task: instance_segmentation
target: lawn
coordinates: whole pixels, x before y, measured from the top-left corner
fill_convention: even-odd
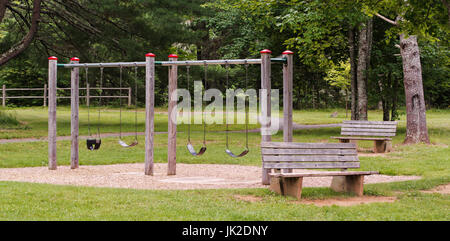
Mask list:
[[[376,170],[385,175],[421,175],[421,180],[394,183],[365,185],[365,195],[397,197],[397,201],[393,203],[379,203],[342,207],[337,206],[321,207],[299,203],[290,198],[281,197],[273,194],[266,189],[200,190],[180,191],[154,191],[63,186],[52,185],[8,182],[0,182],[0,219],[5,220],[203,220],[450,220],[450,195],[423,193],[419,191],[450,182],[450,126],[448,122],[450,118],[450,110],[431,110],[427,112],[429,132],[433,145],[415,145],[405,146],[401,144],[405,134],[405,116],[401,116],[397,134],[394,140],[394,152],[384,155],[374,156],[360,155],[361,170]],[[207,140],[208,149],[204,156],[198,157],[188,156],[185,145],[187,140],[186,126],[180,126],[180,132],[177,137],[178,153],[177,161],[183,163],[202,163],[256,165],[261,165],[259,149],[260,133],[249,133],[250,152],[248,156],[238,159],[232,159],[224,153],[225,137],[223,125],[208,126]],[[101,150],[94,152],[86,151],[84,140],[80,144],[80,165],[98,165],[120,163],[143,163],[144,159],[143,135],[139,139],[141,144],[134,148],[124,149],[117,144],[117,138],[104,138]],[[0,144],[0,168],[39,166],[47,166],[47,142],[34,142]],[[1,130],[0,138],[46,137],[47,133],[46,109],[38,107],[9,109],[23,125],[19,127]],[[340,109],[337,118],[331,118],[330,114],[336,110],[303,110],[294,112],[294,121],[301,124],[315,124],[338,123],[345,119],[345,111]],[[324,129],[295,130],[294,141],[303,142],[337,142],[328,137],[339,135],[339,128],[322,128]],[[102,132],[118,132],[118,109],[109,109],[103,114]],[[157,134],[155,138],[155,162],[167,162],[167,134]],[[58,111],[58,136],[70,135],[70,113],[68,108],[62,106]],[[344,198],[349,196],[334,193],[326,188],[305,188],[303,196],[306,199],[321,199],[338,196]],[[58,141],[58,165],[69,165],[70,149],[70,141]],[[156,131],[167,131],[167,115],[163,114],[164,109],[159,109],[156,118]],[[242,149],[245,138],[244,133],[231,133],[232,147],[237,152]],[[134,131],[134,112],[130,110],[124,113],[124,131]],[[202,140],[201,125],[196,125],[192,137],[198,148]],[[261,199],[257,202],[248,202],[237,199],[235,195],[250,195]],[[86,134],[86,110],[82,108],[81,135]],[[370,120],[381,120],[381,111],[370,111]],[[359,146],[364,149],[372,148],[373,142],[361,142]],[[143,129],[143,113],[140,113],[139,128]],[[282,133],[278,133],[272,140],[282,140]],[[232,128],[243,129],[243,124]],[[129,141],[134,137],[127,137]]]

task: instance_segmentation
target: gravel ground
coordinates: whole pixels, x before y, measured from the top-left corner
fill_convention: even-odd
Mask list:
[[[0,169],[0,181],[12,181],[66,185],[124,188],[141,189],[170,189],[175,190],[198,189],[241,188],[260,188],[267,187],[260,184],[261,176],[261,167],[251,166],[207,164],[177,164],[177,176],[166,176],[167,164],[155,164],[155,172],[154,176],[148,176],[144,175],[144,163],[137,163],[135,164],[99,165],[95,166],[80,166],[80,168],[72,171],[69,166],[59,166],[57,171],[51,171],[46,167],[14,168],[6,168]],[[377,183],[402,181],[420,179],[420,176],[398,176],[372,175],[365,177],[365,183]],[[303,179],[304,187],[317,187],[330,186],[331,182],[331,177],[309,177]]]

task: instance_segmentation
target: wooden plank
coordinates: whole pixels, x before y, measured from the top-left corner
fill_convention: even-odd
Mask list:
[[[341,132],[367,132],[390,133],[395,133],[396,131],[396,129],[377,129],[359,128],[343,128],[342,127]]]
[[[357,162],[359,161],[358,156],[335,156],[337,155],[331,156],[322,156],[318,155],[308,156],[280,156],[270,155],[266,155],[262,157],[264,163],[265,162],[348,162],[350,161]]]
[[[357,137],[348,136],[344,137],[330,137],[333,139],[350,140],[392,140],[392,138],[384,137]]]
[[[261,144],[261,148],[283,148],[314,149],[338,149],[336,148],[343,149],[352,149],[356,148],[356,145],[352,143],[306,143],[284,142],[262,142]]]
[[[169,96],[168,113],[169,118],[168,125],[168,170],[167,175],[176,175],[176,134],[177,130],[176,119],[176,115],[172,114],[176,109],[177,99],[172,97],[176,97],[177,89],[177,65],[173,65],[169,67],[169,81],[168,92]],[[169,58],[169,61],[176,61],[178,58]]]
[[[311,172],[299,173],[271,173],[270,176],[279,177],[283,177],[287,178],[292,177],[315,177],[334,176],[339,176],[360,175],[370,175],[377,174],[380,172],[374,171],[328,171],[324,172],[318,171],[309,171]]]
[[[397,125],[397,121],[361,121],[350,120],[346,121],[343,121],[344,124],[371,124],[369,125],[376,124],[393,125]]]
[[[146,109],[145,120],[145,169],[144,171],[145,175],[154,175],[154,101],[155,79],[155,57],[146,56],[146,66],[145,89],[145,103]]]
[[[71,169],[77,169],[79,166],[79,139],[78,141],[79,133],[79,76],[79,68],[72,68],[71,73]],[[78,63],[78,61],[73,61],[73,63]]]
[[[359,168],[361,163],[357,162],[343,162],[321,163],[308,162],[298,163],[268,163],[264,162],[263,164],[263,168],[270,169],[283,169],[287,168],[292,169],[334,169],[355,168]]]
[[[395,133],[377,132],[341,132],[341,135],[358,136],[384,136],[389,137],[394,136],[397,134]]]
[[[356,155],[358,150],[354,149],[276,149],[268,148],[270,149],[262,148],[261,150],[261,154],[264,155]]]
[[[372,125],[354,124],[341,124],[341,127],[344,128],[372,128],[389,129],[396,129],[397,125]]]

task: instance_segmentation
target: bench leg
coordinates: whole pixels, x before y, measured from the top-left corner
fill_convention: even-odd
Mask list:
[[[387,141],[383,140],[375,140],[374,143],[374,152],[377,153],[383,153],[387,151]]]
[[[273,177],[271,178],[270,179],[270,190],[274,191],[275,192],[284,196],[291,196],[296,198],[299,199],[301,198],[303,177],[284,178],[278,177]]]
[[[265,185],[269,185],[270,183],[270,178],[269,174],[271,171],[271,169],[267,169],[263,167],[262,170],[262,184]]]
[[[342,143],[348,143],[351,141],[347,139],[339,139],[339,142]]]
[[[363,196],[363,189],[364,175],[355,175],[351,176],[337,176],[333,177],[331,187],[331,189],[337,192],[343,192],[352,193],[358,196]]]
[[[392,141],[386,141],[386,152],[391,152],[393,150],[392,145]]]

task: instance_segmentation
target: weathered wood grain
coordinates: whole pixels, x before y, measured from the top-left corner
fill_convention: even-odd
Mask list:
[[[145,175],[154,175],[154,99],[155,77],[155,58],[146,56],[146,66],[145,89],[146,112],[145,117],[146,122],[145,133],[145,169],[144,171]]]

